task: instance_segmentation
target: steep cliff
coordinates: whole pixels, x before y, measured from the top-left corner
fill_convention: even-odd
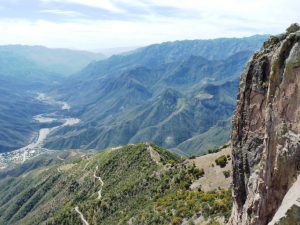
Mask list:
[[[262,50],[254,54],[241,78],[237,107],[233,120],[232,129],[233,167],[233,189],[234,205],[230,223],[241,225],[265,225],[269,223],[280,207],[286,194],[293,185],[299,173],[300,165],[300,45],[300,28],[296,23],[287,28],[287,33],[272,37],[264,43]],[[278,221],[271,222],[279,225]],[[300,187],[295,189],[300,191]]]

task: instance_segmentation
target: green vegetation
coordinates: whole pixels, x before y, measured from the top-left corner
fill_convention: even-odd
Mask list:
[[[226,170],[224,171],[223,172],[223,173],[225,177],[225,178],[229,178],[231,173],[231,171],[230,170]]]
[[[82,122],[80,126],[70,128],[66,127],[53,133],[52,137],[46,142],[46,147],[54,149],[75,149],[80,148],[101,150],[113,146],[150,141],[167,148],[177,149],[185,155],[199,155],[205,153],[209,148],[213,149],[229,141],[230,119],[235,107],[240,74],[249,58],[255,50],[259,49],[267,36],[254,36],[250,38],[213,40],[201,41],[202,40],[172,42],[149,46],[121,56],[114,56],[104,60],[90,64],[73,79],[69,79],[67,84],[60,89],[61,94],[73,106]]]
[[[209,222],[208,225],[221,225],[218,221],[214,220],[213,220]]]
[[[216,153],[219,152],[224,149],[230,146],[230,144],[223,144],[221,147],[213,149],[209,149],[208,152],[208,154]],[[230,158],[230,155],[229,156]]]
[[[20,174],[13,177],[2,174],[0,184],[0,224],[41,224],[45,223],[49,225],[60,224],[81,224],[80,218],[74,209],[77,205],[90,224],[127,224],[129,220],[133,224],[180,224],[183,219],[191,219],[196,215],[201,214],[207,219],[212,219],[219,216],[228,218],[231,210],[231,195],[229,190],[221,190],[206,193],[199,190],[190,190],[190,185],[198,178],[205,175],[204,170],[192,164],[187,164],[176,155],[154,145],[140,144],[136,145],[129,145],[119,149],[105,151],[86,159],[81,158],[69,159],[63,163],[38,167],[23,174],[12,172],[8,174]],[[96,173],[100,176],[104,182],[101,200],[97,200],[97,192],[101,185],[93,178],[93,174],[98,166]],[[149,149],[159,154],[159,160],[154,160]]]
[[[51,49],[39,46],[7,45],[9,46],[0,46],[0,129],[0,152],[8,152],[25,146],[29,144],[38,131],[40,125],[31,118],[39,114],[53,112],[53,107],[48,105],[43,104],[35,99],[35,92],[40,92],[44,90],[49,91],[51,87],[55,86],[68,75],[72,74],[79,71],[91,62],[95,60],[104,58],[101,55],[88,52],[63,49]]]
[[[221,155],[223,156],[218,157],[215,161],[216,164],[222,168],[224,168],[227,164],[228,160],[227,162],[227,157],[225,155]]]
[[[295,225],[299,224],[300,218],[300,208],[297,206],[295,205],[293,206],[289,209],[288,210],[285,217],[281,218],[279,222],[276,223],[276,225],[290,225],[295,224]]]
[[[7,110],[0,108],[0,122],[3,128],[1,133],[0,147],[1,151],[6,151],[27,145],[40,124],[33,124],[32,114],[37,115],[35,105],[30,103],[34,99],[24,99],[28,104],[28,108],[18,104],[18,96],[13,96],[14,91],[22,87],[21,98],[23,93],[39,91],[50,92],[54,96],[68,101],[72,107],[72,113],[82,120],[80,126],[64,127],[52,133],[44,146],[51,149],[92,149],[103,150],[108,147],[148,141],[152,141],[164,147],[177,149],[187,156],[203,154],[208,148],[214,148],[228,141],[230,128],[229,121],[235,107],[236,97],[240,74],[252,53],[260,47],[266,36],[254,36],[249,38],[182,41],[149,46],[124,55],[116,56],[95,62],[96,60],[103,59],[102,55],[81,51],[75,51],[63,49],[50,49],[39,46],[20,46],[16,45],[0,47],[0,81],[3,87],[8,86],[1,78],[12,80],[15,86],[2,96],[13,98],[7,108],[5,102],[1,105]],[[73,77],[65,80],[66,76],[76,73]],[[47,113],[53,110],[48,109],[40,113]],[[211,79],[206,85],[202,85],[207,79]]]
[[[222,149],[209,149],[208,152],[208,154],[216,153],[220,151]]]
[[[166,195],[159,199],[156,205],[156,208],[161,215],[165,218],[170,218],[166,224],[167,224],[174,220],[182,222],[183,218],[190,218],[197,213],[201,213],[206,219],[214,218],[219,216],[223,217],[224,216],[226,220],[230,217],[231,209],[231,192],[223,190],[212,192],[202,192],[187,190],[181,190],[176,192]]]
[[[195,168],[194,171],[194,173],[193,173],[196,178],[198,179],[204,175],[205,174],[204,169],[200,168]]]

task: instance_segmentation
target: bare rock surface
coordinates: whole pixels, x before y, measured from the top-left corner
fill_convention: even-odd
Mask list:
[[[231,137],[233,161],[233,192],[234,204],[230,224],[243,225],[267,225],[280,207],[286,194],[293,185],[298,176],[300,167],[300,32],[300,28],[297,24],[293,24],[286,33],[272,37],[264,43],[262,50],[254,54],[241,78],[237,107],[233,120]]]

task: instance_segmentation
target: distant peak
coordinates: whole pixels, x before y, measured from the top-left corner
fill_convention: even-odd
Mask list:
[[[294,23],[290,25],[286,30],[287,34],[294,33],[300,30],[300,27],[298,23]]]

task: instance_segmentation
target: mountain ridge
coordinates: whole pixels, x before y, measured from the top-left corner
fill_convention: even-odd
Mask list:
[[[82,120],[82,124],[69,130],[59,130],[49,138],[45,146],[49,148],[57,149],[68,148],[104,149],[110,146],[115,146],[146,141],[152,141],[167,148],[177,148],[182,142],[208,130],[212,126],[217,125],[215,119],[225,120],[229,118],[234,109],[237,85],[231,85],[231,82],[236,82],[246,63],[254,51],[261,46],[265,36],[257,36],[244,39],[227,39],[200,41],[186,41],[154,45],[139,49],[127,55],[115,56],[103,61],[92,63],[79,73],[68,79],[64,86],[58,88],[53,94],[74,106],[74,115]],[[174,101],[172,106],[163,109],[160,115],[157,103],[164,90],[176,90],[181,97]],[[212,55],[220,50],[221,42],[224,52],[213,59],[206,58],[200,54],[206,54],[209,48],[202,48],[208,43],[215,48]],[[218,147],[225,138],[221,138],[206,146]],[[192,152],[202,153],[208,149],[204,147]],[[212,95],[205,92],[213,92],[214,97],[206,97]],[[65,135],[70,138],[58,138]],[[226,85],[232,87],[226,90]],[[183,124],[190,124],[189,128]],[[184,150],[187,151],[187,144]],[[186,134],[181,136],[177,134]],[[163,100],[160,104],[164,104]]]
[[[190,189],[191,184],[205,176],[205,171],[189,160],[184,160],[175,154],[150,143],[143,143],[135,145],[131,145],[109,149],[100,153],[94,153],[67,151],[47,153],[27,162],[23,165],[4,171],[0,171],[0,224],[30,225],[41,224],[82,224],[83,219],[90,224],[117,224],[121,223],[142,224],[179,224],[185,221],[194,221],[201,220],[209,223],[220,219],[225,220],[229,218],[231,206],[231,198],[226,179],[230,179],[223,176],[221,167],[218,175],[224,180],[224,188],[203,192],[200,188]],[[101,190],[101,196],[99,200],[99,190]],[[213,180],[213,176],[206,179]],[[103,181],[99,182],[98,177]]]
[[[97,60],[104,59],[103,55],[86,51],[78,50],[74,50],[62,48],[50,48],[43,46],[17,45],[0,45],[0,53],[1,59],[5,60],[6,54],[11,55],[17,58],[23,59],[35,66],[39,67],[46,72],[54,74],[58,74],[63,76],[67,76],[77,72],[86,66],[92,61]],[[1,73],[8,75],[8,74],[0,71]],[[74,61],[76,62],[74,65]]]

